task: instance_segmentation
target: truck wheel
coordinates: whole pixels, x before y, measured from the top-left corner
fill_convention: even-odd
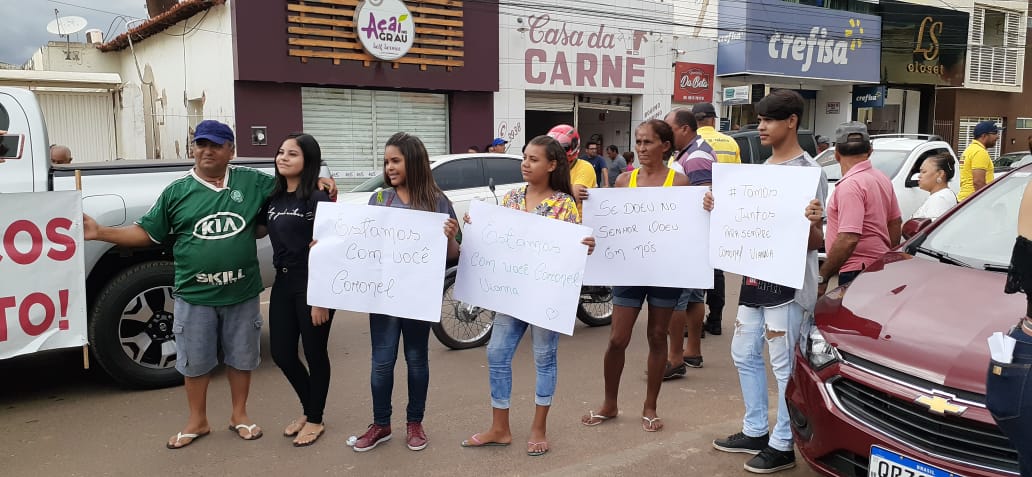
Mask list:
[[[467,304],[455,299],[453,295],[455,276],[454,267],[446,275],[441,317],[440,322],[433,324],[432,330],[437,338],[446,346],[455,350],[467,349],[482,346],[490,339],[495,312]]]
[[[116,274],[100,291],[91,311],[88,329],[89,340],[96,360],[107,373],[119,384],[133,388],[157,388],[173,386],[182,383],[183,378],[175,369],[176,352],[173,332],[173,301],[174,266],[170,261],[153,261],[135,265]]]

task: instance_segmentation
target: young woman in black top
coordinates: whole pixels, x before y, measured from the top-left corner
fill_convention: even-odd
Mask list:
[[[271,355],[296,392],[302,404],[303,415],[290,423],[284,430],[284,436],[294,437],[294,446],[301,447],[313,444],[324,433],[323,415],[330,379],[330,364],[327,345],[333,311],[308,305],[306,299],[309,245],[312,240],[314,216],[317,202],[330,200],[327,194],[318,188],[318,177],[321,164],[321,152],[318,142],[309,134],[290,135],[282,144],[276,156],[275,169],[276,185],[259,219],[264,221],[273,246],[276,275],[270,298],[269,313]],[[307,367],[301,362],[298,354],[299,337],[303,345]]]

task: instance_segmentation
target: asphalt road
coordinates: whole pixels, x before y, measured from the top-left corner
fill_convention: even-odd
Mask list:
[[[534,371],[529,339],[524,340],[514,360],[512,419],[514,445],[507,448],[464,449],[458,445],[463,439],[490,426],[490,411],[485,349],[450,351],[430,336],[431,381],[425,425],[431,444],[422,452],[409,451],[404,444],[404,410],[406,399],[403,357],[399,358],[394,397],[394,439],[369,452],[359,454],[344,445],[348,436],[362,433],[372,417],[369,383],[370,350],[366,315],[340,313],[334,321],[330,345],[333,375],[326,413],[327,433],[309,448],[293,448],[289,438],[281,437],[283,427],[301,412],[295,396],[264,348],[262,366],[255,372],[249,405],[250,416],[265,429],[265,437],[248,443],[227,430],[230,407],[228,388],[221,371],[209,390],[208,413],[213,433],[187,448],[170,452],[163,444],[185,424],[186,404],[182,388],[132,392],[115,386],[97,370],[82,371],[80,351],[58,352],[0,362],[0,475],[7,477],[40,476],[161,475],[175,476],[338,475],[503,475],[507,476],[642,475],[731,476],[752,475],[741,469],[748,455],[722,453],[711,448],[710,440],[740,431],[742,408],[737,375],[729,355],[734,308],[725,309],[723,336],[707,336],[703,343],[705,368],[690,370],[686,378],[664,383],[658,408],[666,429],[657,433],[643,433],[639,416],[645,388],[644,369],[647,349],[641,317],[630,347],[622,383],[620,418],[590,429],[579,424],[579,417],[602,402],[602,358],[610,328],[588,328],[578,322],[574,336],[560,338],[558,389],[549,420],[550,453],[542,457],[527,457],[525,443],[534,409]],[[798,468],[778,474],[786,476],[817,476],[797,454]],[[728,302],[736,302],[738,280],[728,277]]]

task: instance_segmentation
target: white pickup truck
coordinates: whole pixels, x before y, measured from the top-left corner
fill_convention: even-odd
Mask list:
[[[173,281],[173,267],[170,249],[160,246],[143,249],[123,249],[104,242],[90,241],[85,244],[86,285],[88,305],[88,338],[92,357],[118,383],[137,389],[170,386],[181,382],[182,377],[174,368],[176,354],[172,335],[173,303],[171,296]],[[0,130],[7,130],[9,135],[8,155],[13,156],[0,164],[0,193],[60,191],[75,190],[75,171],[80,170],[84,211],[103,225],[118,226],[131,224],[148,210],[166,185],[183,176],[193,165],[192,161],[158,160],[87,162],[53,166],[49,159],[49,143],[43,115],[34,94],[26,89],[0,87]],[[272,284],[271,246],[266,238],[258,243],[263,280],[267,287]],[[236,159],[232,163],[258,168],[272,174],[273,159]]]

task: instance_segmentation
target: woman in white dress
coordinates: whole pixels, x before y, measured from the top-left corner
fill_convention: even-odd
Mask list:
[[[952,157],[944,154],[929,157],[924,160],[920,168],[918,184],[921,189],[930,193],[929,197],[918,209],[912,218],[926,218],[934,221],[958,203],[957,195],[949,188],[949,182],[955,174],[955,165]]]

